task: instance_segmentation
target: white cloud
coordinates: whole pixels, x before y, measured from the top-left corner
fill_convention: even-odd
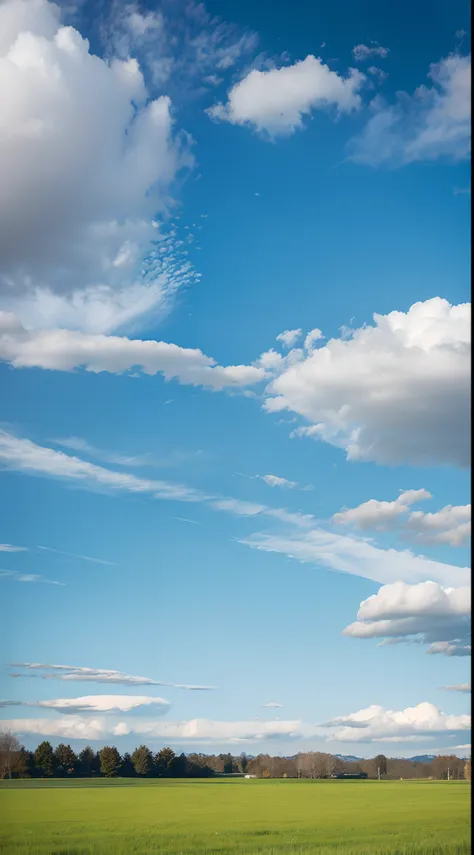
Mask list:
[[[291,330],[286,330],[278,335],[276,338],[276,340],[281,342],[283,346],[287,348],[291,348],[295,343],[302,335],[302,329],[293,329]]]
[[[443,585],[452,585],[461,586],[470,584],[470,569],[434,561],[423,556],[415,554],[408,550],[383,549],[376,546],[367,540],[337,534],[323,529],[312,528],[294,533],[281,534],[258,533],[239,539],[241,543],[255,549],[273,553],[279,553],[304,563],[312,563],[330,570],[360,576],[385,585],[400,580],[410,583],[415,583],[432,579]]]
[[[372,42],[369,46],[362,44],[357,45],[353,48],[352,53],[356,62],[363,62],[376,56],[380,58],[386,58],[389,53],[389,49],[381,46],[376,42]]]
[[[304,348],[308,351],[312,351],[316,342],[319,341],[324,337],[320,329],[315,328],[309,332],[306,336],[304,342]]]
[[[136,493],[148,493],[157,497],[185,501],[200,501],[204,495],[192,488],[169,482],[139,478],[129,473],[113,471],[59,451],[38,445],[27,439],[19,438],[6,432],[0,431],[0,464],[17,470],[71,480],[114,490]]]
[[[309,526],[315,521],[312,515],[289,511],[283,508],[273,508],[265,505],[224,496],[209,495],[195,488],[174,482],[142,478],[126,472],[117,472],[50,448],[38,445],[30,440],[17,437],[10,433],[0,430],[0,466],[25,473],[61,479],[81,485],[84,489],[110,491],[147,495],[154,499],[183,502],[203,503],[214,509],[239,516],[250,516],[263,515],[302,528]]]
[[[333,516],[333,521],[338,524],[351,525],[360,530],[371,530],[380,531],[397,529],[406,537],[416,541],[432,544],[448,544],[452,546],[461,546],[469,539],[471,532],[471,505],[459,506],[449,505],[434,513],[425,513],[421,511],[410,511],[410,506],[420,501],[432,498],[430,493],[422,489],[402,492],[396,500],[390,502],[371,499],[352,509],[344,509]]]
[[[254,53],[258,46],[258,37],[256,33],[227,22],[208,13],[203,3],[183,0],[162,6],[159,11],[142,13],[136,3],[125,4],[119,0],[108,4],[108,15],[102,26],[103,41],[111,53],[125,59],[131,56],[138,56],[154,86],[158,91],[163,88],[175,98],[182,101],[199,96],[211,86],[219,85],[224,75],[234,69],[240,60],[245,60]]]
[[[380,588],[378,592],[362,602],[358,612],[356,621],[344,629],[343,635],[364,639],[371,638],[381,638],[400,641],[418,640],[422,643],[430,645],[427,652],[451,655],[467,655],[467,647],[470,651],[471,615],[471,587],[445,587],[432,581],[426,581],[416,584],[407,584],[400,580]]]
[[[271,702],[261,705],[265,708],[281,708],[284,706],[280,703],[276,702]]]
[[[3,720],[1,725],[5,730],[23,735],[35,735],[54,738],[93,740],[105,739],[110,733],[110,726],[104,717],[95,718],[75,716],[71,715],[52,719],[31,718]]]
[[[367,68],[367,72],[371,74],[379,83],[383,83],[387,79],[389,75],[385,71],[381,69],[376,66],[371,66]]]
[[[387,710],[380,706],[374,705],[349,715],[335,718],[321,726],[332,728],[337,728],[331,740],[346,742],[398,741],[408,740],[414,737],[434,737],[443,734],[453,734],[470,730],[470,715],[448,715],[430,703],[424,702],[413,707],[398,711]]]
[[[41,550],[50,552],[72,558],[84,560],[89,562],[96,563],[103,565],[111,566],[115,566],[115,562],[97,558],[69,552],[52,548],[45,546],[37,546],[37,548]]]
[[[471,644],[463,643],[463,639],[456,639],[451,642],[444,641],[440,641],[432,643],[427,650],[427,654],[433,654],[444,655],[450,657],[460,657],[471,656]]]
[[[463,506],[453,506],[449,505],[434,513],[425,513],[418,511],[412,512],[406,525],[407,532],[415,539],[421,542],[436,544],[449,544],[453,546],[462,546],[471,536],[471,504]]]
[[[121,736],[132,734],[141,735],[174,743],[258,743],[265,740],[298,739],[315,733],[315,728],[307,725],[300,721],[273,721],[263,720],[241,721],[218,721],[203,719],[195,719],[188,721],[145,721],[137,719],[117,723],[111,722],[102,716],[96,719],[78,716],[69,715],[50,719],[19,719],[3,721],[2,725],[5,729],[18,734],[33,734],[46,736],[88,740],[103,739],[110,735]]]
[[[3,307],[17,312],[28,326],[58,325],[100,331],[117,328],[148,312],[166,311],[171,294],[196,278],[172,233],[160,235],[154,219],[167,213],[170,186],[179,169],[192,163],[187,144],[174,131],[169,97],[150,99],[136,59],[105,61],[89,52],[89,44],[73,27],[61,26],[59,7],[44,0],[6,0],[0,6],[0,86],[3,92],[0,149],[3,170],[0,191],[0,290]]]
[[[161,698],[142,696],[118,695],[94,695],[74,698],[63,698],[30,702],[0,701],[0,707],[17,705],[50,709],[62,713],[70,713],[74,715],[82,713],[122,713],[131,712],[144,707],[152,707],[153,715],[162,715],[169,711],[169,702]]]
[[[361,530],[373,529],[381,531],[389,529],[398,525],[402,516],[408,513],[410,505],[419,501],[431,498],[431,494],[423,488],[419,490],[411,490],[402,492],[396,500],[391,502],[379,501],[372,499],[352,509],[345,509],[335,514],[332,519],[339,524],[352,525]]]
[[[407,313],[394,311],[386,315],[374,314],[374,323],[353,331],[350,338],[331,339],[328,343],[284,367],[267,388],[266,411],[273,412],[290,411],[306,418],[311,424],[293,431],[293,436],[308,436],[345,448],[348,459],[374,461],[378,463],[443,464],[468,465],[470,458],[470,303],[452,306],[445,300],[438,297],[412,305]]]
[[[130,675],[118,670],[99,669],[82,666],[76,666],[42,663],[33,663],[22,662],[18,663],[10,663],[9,667],[25,669],[27,673],[13,673],[9,675],[16,678],[29,677],[38,677],[42,679],[57,679],[66,681],[93,682],[105,684],[109,683],[119,685],[147,685],[171,687],[194,691],[205,691],[214,689],[216,687],[181,684],[175,684],[157,681],[141,676]]]
[[[388,104],[378,97],[371,104],[372,114],[360,135],[350,142],[350,157],[353,161],[374,166],[386,165],[395,167],[418,161],[446,158],[456,161],[468,158],[470,150],[470,129],[471,57],[454,54],[430,66],[430,84],[419,86],[412,96],[404,92],[398,94],[396,104]]]
[[[42,575],[29,573],[23,573],[16,571],[8,570],[0,570],[0,578],[10,578],[19,583],[41,583],[61,586],[65,586],[64,582],[57,581],[44,578]]]
[[[254,366],[220,366],[211,358],[198,349],[184,348],[163,341],[132,339],[125,337],[87,334],[73,330],[55,329],[29,331],[21,324],[17,317],[9,313],[0,312],[0,360],[7,361],[15,368],[34,367],[56,370],[69,371],[80,367],[95,373],[103,371],[119,374],[140,368],[144,374],[152,375],[160,373],[168,380],[174,378],[183,384],[204,386],[214,389],[245,386],[259,382],[265,375],[264,369]]]
[[[298,483],[275,475],[262,475],[264,476],[257,476],[269,486],[274,487],[282,487],[292,489],[298,486]]]
[[[0,544],[0,552],[13,553],[18,552],[27,551],[26,547],[15,546],[10,544]]]
[[[265,71],[253,70],[229,91],[227,104],[218,104],[207,111],[212,118],[242,125],[250,125],[260,132],[267,132],[271,137],[290,134],[303,125],[303,119],[317,109],[335,108],[339,114],[358,109],[361,103],[359,92],[366,78],[358,70],[350,69],[346,78],[333,71],[318,58],[308,55],[305,59],[292,65]]]
[[[471,684],[466,683],[464,684],[451,685],[440,687],[445,690],[463,693],[471,693]]]

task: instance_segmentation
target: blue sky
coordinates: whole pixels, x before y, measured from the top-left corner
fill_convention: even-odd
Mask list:
[[[0,10],[0,85],[7,92],[2,142],[8,178],[0,192],[0,373],[3,408],[0,438],[1,567],[7,614],[2,636],[2,716],[25,743],[69,741],[76,746],[114,741],[123,751],[143,741],[182,750],[291,753],[307,748],[362,755],[469,750],[469,553],[469,144],[470,52],[467,4],[354,5],[260,4],[51,4],[43,0],[7,0]],[[151,713],[143,697],[166,699]]]

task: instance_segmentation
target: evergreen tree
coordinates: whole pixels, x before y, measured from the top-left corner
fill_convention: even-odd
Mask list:
[[[121,759],[119,752],[115,747],[106,746],[99,752],[100,760],[100,773],[106,777],[115,777],[120,769]]]
[[[120,770],[120,776],[128,778],[136,776],[135,769],[133,764],[132,759],[129,753],[125,753],[123,756],[121,765]]]
[[[79,754],[79,767],[81,774],[82,774],[88,777],[99,772],[100,770],[100,760],[98,755],[90,746],[86,746]]]
[[[61,744],[59,744],[54,752],[54,761],[58,774],[63,775],[72,775],[76,771],[78,759],[75,753],[72,749],[70,745]]]
[[[239,759],[239,763],[240,769],[242,773],[246,773],[248,766],[248,758],[245,752],[242,752]]]
[[[137,775],[142,776],[150,775],[153,770],[153,759],[151,751],[144,745],[142,745],[133,752],[131,759],[133,766]]]
[[[48,741],[43,741],[37,748],[34,753],[34,764],[41,777],[50,777],[53,775],[54,767],[54,756],[52,746]]]
[[[158,752],[155,757],[155,764],[158,775],[166,776],[171,774],[172,766],[174,760],[176,756],[174,752],[171,748],[165,747]]]

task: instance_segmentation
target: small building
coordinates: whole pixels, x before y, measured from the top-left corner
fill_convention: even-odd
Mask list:
[[[363,772],[357,773],[338,773],[331,775],[331,778],[336,779],[350,780],[351,779],[367,779],[368,777],[367,773]]]

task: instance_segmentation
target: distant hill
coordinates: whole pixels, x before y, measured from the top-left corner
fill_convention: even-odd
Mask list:
[[[403,758],[403,759],[407,759],[413,762],[428,763],[430,763],[434,758],[435,760],[436,755],[430,754],[427,754],[423,755],[418,755],[411,757],[407,758]]]
[[[362,758],[357,756],[351,755],[346,755],[336,754],[335,756],[340,759],[347,762],[357,762],[361,760]]]

